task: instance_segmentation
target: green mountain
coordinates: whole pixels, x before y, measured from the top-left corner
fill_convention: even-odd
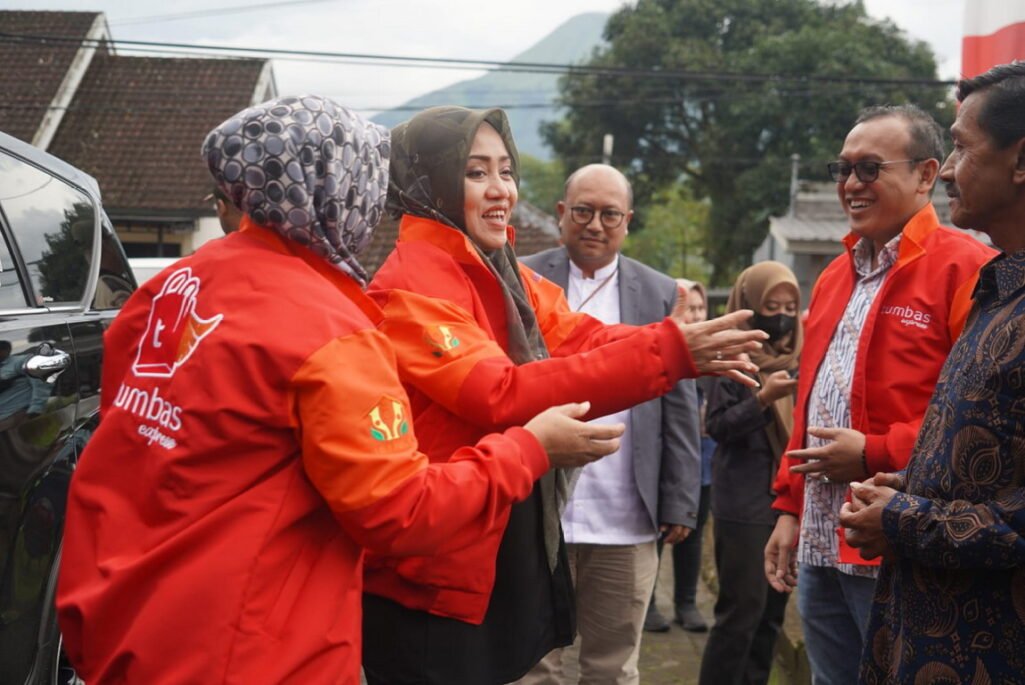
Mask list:
[[[453,104],[477,108],[506,107],[519,151],[544,160],[550,159],[551,154],[540,137],[539,126],[543,121],[557,119],[559,115],[554,103],[558,90],[557,85],[558,75],[510,72],[498,69],[478,78],[465,80],[412,99],[395,109],[384,111],[373,117],[374,122],[391,127],[407,119],[417,110],[436,105]],[[608,15],[603,13],[585,13],[569,19],[529,49],[513,58],[511,62],[529,62],[551,64],[565,64],[578,63],[589,57],[593,49],[602,42],[602,33]]]

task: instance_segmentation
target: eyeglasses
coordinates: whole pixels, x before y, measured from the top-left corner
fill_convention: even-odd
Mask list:
[[[620,226],[626,214],[618,210],[612,209],[602,209],[599,214],[601,225],[606,229],[614,229]],[[570,215],[573,222],[581,226],[585,226],[590,224],[595,214],[595,209],[587,206],[574,206],[570,208]]]
[[[868,184],[877,180],[882,167],[896,164],[907,163],[915,164],[925,160],[921,159],[908,159],[882,162],[874,161],[860,161],[853,164],[844,160],[827,163],[827,170],[833,181],[838,183],[845,182],[853,172],[859,181]]]

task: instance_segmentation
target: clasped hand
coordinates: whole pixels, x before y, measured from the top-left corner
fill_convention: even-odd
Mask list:
[[[903,479],[897,474],[879,473],[872,479],[863,483],[851,482],[851,501],[844,503],[839,516],[839,522],[845,529],[845,536],[848,544],[858,549],[864,559],[873,559],[880,556],[888,558],[893,556],[893,550],[883,531],[882,522],[882,512],[898,491],[896,487],[903,487]]]

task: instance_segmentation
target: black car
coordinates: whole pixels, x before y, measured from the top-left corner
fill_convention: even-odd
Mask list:
[[[0,476],[0,684],[81,683],[62,658],[54,601],[68,486],[77,461],[98,420],[103,333],[136,285],[122,247],[101,205],[99,189],[94,179],[60,160],[0,132]]]

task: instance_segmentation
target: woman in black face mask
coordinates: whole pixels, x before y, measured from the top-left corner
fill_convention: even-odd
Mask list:
[[[788,597],[771,589],[764,575],[762,553],[775,525],[771,485],[792,428],[793,404],[797,381],[790,376],[796,371],[804,333],[799,319],[800,293],[795,275],[783,264],[769,260],[750,267],[739,276],[728,301],[727,312],[749,307],[756,312],[749,325],[767,332],[770,337],[759,351],[750,354],[752,361],[759,366],[760,387],[756,392],[722,376],[715,379],[707,400],[706,431],[719,444],[712,460],[711,510],[714,520],[715,559],[719,583],[714,624],[703,655],[700,681],[702,685],[733,682],[766,683],[771,670],[773,652]]]

